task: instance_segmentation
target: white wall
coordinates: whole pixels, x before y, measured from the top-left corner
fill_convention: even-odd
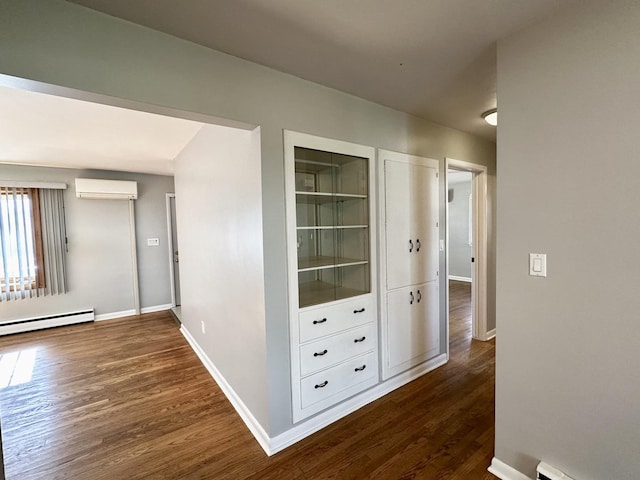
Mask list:
[[[454,183],[449,183],[448,188],[453,191],[453,200],[448,203],[449,211],[449,275],[471,279],[472,275],[471,259],[472,255],[472,247],[469,243],[469,217],[471,213],[469,209],[469,197],[472,192],[471,173],[467,173],[468,179],[465,181],[458,181]]]
[[[7,0],[0,3],[0,71],[10,75],[146,103],[242,121],[261,127],[262,219],[264,226],[264,278],[269,389],[269,434],[276,435],[291,427],[288,321],[283,152],[283,128],[441,160],[443,169],[445,156],[488,166],[490,218],[493,218],[495,183],[495,143],[448,128],[294,77],[59,0]],[[492,298],[494,294],[493,233],[495,226],[491,223],[489,238],[488,324],[493,322]],[[445,199],[444,178],[442,174],[441,199]],[[444,302],[441,331],[445,332]],[[444,273],[444,252],[440,270]],[[440,288],[443,303],[445,287]],[[441,214],[444,219],[444,204],[443,200]],[[445,228],[440,228],[443,241]]]
[[[259,141],[259,129],[253,132],[206,124],[175,160],[176,202],[180,256],[182,323],[264,428],[268,429],[268,402],[264,292],[261,180]],[[204,323],[206,334],[200,329]]]
[[[638,214],[640,166],[640,1],[580,1],[578,7],[523,31],[499,43],[498,76],[500,123],[498,138],[498,257],[497,310],[498,320],[496,410],[496,457],[533,478],[535,464],[542,459],[577,480],[637,480],[640,476],[640,329],[638,325],[640,272],[640,223]],[[548,253],[548,278],[528,277],[528,253]]]
[[[0,164],[0,179],[63,182],[68,186],[64,193],[66,226],[68,240],[67,271],[69,291],[63,295],[48,296],[0,303],[0,320],[10,320],[59,313],[95,307],[96,316],[131,310],[134,306],[128,201],[93,200],[77,199],[75,195],[75,178],[96,178],[138,181],[139,199],[135,201],[138,264],[141,307],[152,307],[171,303],[166,220],[165,193],[173,192],[173,177],[97,170],[82,170],[8,165]],[[146,238],[159,238],[161,244],[156,247],[146,247]]]

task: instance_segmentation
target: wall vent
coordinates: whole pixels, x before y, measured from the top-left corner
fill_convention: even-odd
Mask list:
[[[573,480],[565,474],[559,470],[541,461],[538,465],[536,470],[537,474],[537,480]]]
[[[95,318],[93,309],[89,309],[72,312],[62,313],[53,315],[15,320],[0,323],[0,335],[5,335],[49,328],[87,322],[92,322]]]

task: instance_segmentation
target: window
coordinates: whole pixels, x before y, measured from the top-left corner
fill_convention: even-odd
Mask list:
[[[0,186],[0,301],[38,296],[42,294],[62,293],[66,291],[64,272],[64,258],[66,237],[64,235],[64,210],[62,202],[62,190],[19,187]]]

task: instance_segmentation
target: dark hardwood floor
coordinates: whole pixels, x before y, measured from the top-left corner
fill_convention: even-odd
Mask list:
[[[0,412],[7,480],[58,479],[90,480],[177,479],[480,479],[496,479],[485,471],[493,455],[494,342],[471,341],[469,285],[451,282],[451,358],[448,364],[371,404],[270,458],[266,456],[179,332],[169,313],[160,313],[0,338]]]

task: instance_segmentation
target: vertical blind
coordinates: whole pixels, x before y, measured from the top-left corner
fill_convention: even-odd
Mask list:
[[[66,293],[67,285],[65,267],[66,245],[66,234],[63,197],[63,191],[59,189],[8,187],[0,187],[0,301],[30,298],[36,296]]]

